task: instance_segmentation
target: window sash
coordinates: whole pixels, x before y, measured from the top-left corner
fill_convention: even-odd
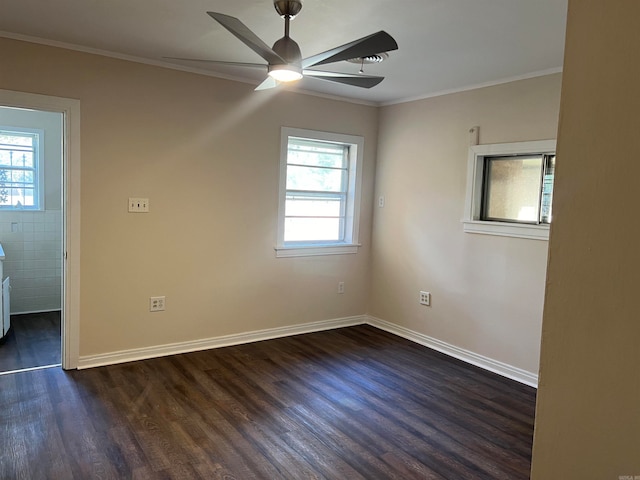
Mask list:
[[[287,162],[284,225],[284,244],[317,244],[344,243],[346,239],[346,229],[348,205],[349,169],[349,145],[293,137],[288,137]],[[313,212],[311,202],[317,202],[316,210],[320,210],[323,201],[328,203],[339,202],[338,214],[318,214]],[[309,202],[310,211],[291,215],[289,206],[294,202]],[[303,186],[316,187],[307,189],[288,188],[296,182],[295,172],[307,176],[306,183],[302,181]],[[305,153],[305,161],[301,163],[299,153]],[[314,233],[309,234],[309,229],[316,229]]]

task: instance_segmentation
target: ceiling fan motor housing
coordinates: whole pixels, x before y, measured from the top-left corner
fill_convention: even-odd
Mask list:
[[[282,58],[289,64],[294,64],[300,66],[302,56],[301,55],[301,51],[299,45],[292,39],[288,36],[284,36],[275,42],[272,48],[272,50],[276,53]]]
[[[274,6],[277,12],[280,16],[284,18],[288,17],[292,19],[299,13],[302,8],[302,0],[274,0]]]

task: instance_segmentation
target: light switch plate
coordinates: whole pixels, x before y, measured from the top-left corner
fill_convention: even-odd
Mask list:
[[[128,204],[128,211],[134,213],[145,213],[149,212],[149,198],[137,198],[130,197]]]

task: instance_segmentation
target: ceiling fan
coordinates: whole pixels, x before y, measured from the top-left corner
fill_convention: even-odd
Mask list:
[[[397,43],[388,33],[381,31],[307,58],[303,59],[298,44],[289,36],[290,22],[302,9],[302,0],[274,0],[274,6],[277,12],[285,21],[284,36],[275,42],[271,48],[266,44],[237,18],[216,12],[206,12],[215,20],[265,60],[267,64],[250,63],[167,57],[171,59],[212,63],[225,65],[267,68],[268,77],[254,90],[262,90],[275,87],[281,82],[291,82],[306,76],[364,88],[370,88],[380,83],[385,77],[313,70],[311,67],[333,63],[346,60],[361,59],[398,49]]]

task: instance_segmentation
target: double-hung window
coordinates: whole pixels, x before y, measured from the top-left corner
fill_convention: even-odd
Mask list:
[[[0,127],[0,209],[18,209],[37,210],[41,209],[42,163],[42,155],[40,146],[43,138],[43,130],[27,129],[12,127]]]
[[[357,247],[359,198],[363,137],[305,130],[284,127],[282,131],[280,175],[278,237],[276,250],[278,256],[295,256],[356,253]]]
[[[555,170],[555,140],[472,146],[469,153],[467,193],[464,223],[464,228],[466,232],[540,239],[547,239],[552,216],[553,183]]]

